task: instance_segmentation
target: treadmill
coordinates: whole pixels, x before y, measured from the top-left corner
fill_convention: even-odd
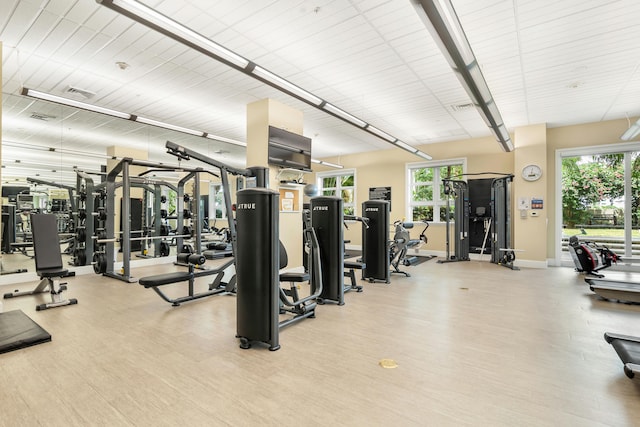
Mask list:
[[[630,303],[640,303],[640,283],[618,280],[613,280],[587,277],[585,280],[589,285],[592,291],[604,299]]]
[[[606,332],[604,335],[606,341],[613,346],[616,352],[624,364],[624,371],[627,377],[634,378],[635,374],[640,372],[640,337],[629,336]]]

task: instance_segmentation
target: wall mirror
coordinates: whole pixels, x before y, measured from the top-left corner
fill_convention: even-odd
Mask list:
[[[180,162],[177,158],[166,153],[165,142],[169,140],[190,148],[231,166],[245,168],[246,151],[245,147],[165,129],[15,94],[3,93],[2,112],[2,169],[3,205],[16,205],[15,219],[16,243],[28,236],[28,215],[31,211],[42,212],[57,211],[60,203],[57,199],[68,194],[66,187],[76,187],[78,170],[95,175],[94,182],[101,182],[101,172],[108,168],[108,160],[113,161],[107,154],[107,147],[131,147],[148,153],[147,161],[178,166]],[[25,269],[30,273],[35,270],[32,258],[34,248],[16,247],[7,251],[4,244],[2,259],[2,282],[10,284],[10,277]],[[156,178],[169,181],[178,181],[180,174],[176,173],[155,173]],[[181,163],[186,167],[211,167],[194,160]],[[19,208],[16,194],[27,188],[30,198],[21,197]],[[34,207],[30,209],[27,203],[30,199]],[[69,254],[63,254],[66,259],[72,258]],[[63,229],[65,224],[60,224],[59,229]],[[65,251],[64,243],[60,248]]]

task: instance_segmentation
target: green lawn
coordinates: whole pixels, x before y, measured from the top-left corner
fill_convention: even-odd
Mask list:
[[[571,236],[575,235],[582,236],[615,237],[624,238],[624,229],[600,228],[597,229],[593,228],[584,228],[585,235],[579,228],[564,228],[563,231],[563,236]],[[632,237],[640,237],[640,230],[632,230]]]

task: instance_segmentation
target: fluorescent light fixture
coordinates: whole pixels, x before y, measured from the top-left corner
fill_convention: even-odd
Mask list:
[[[450,1],[446,0],[443,1],[439,0],[429,0],[438,11],[441,18],[445,24],[449,35],[458,47],[460,55],[466,64],[470,64],[475,61],[475,57],[466,37],[463,29],[455,11]]]
[[[322,108],[327,111],[336,116],[357,126],[363,128],[368,124],[360,119],[333,105],[327,102]]]
[[[365,129],[366,130],[387,141],[392,143],[396,141],[398,139],[391,135],[373,126],[369,125],[367,125]]]
[[[640,119],[638,119],[635,123],[630,126],[627,131],[626,131],[621,135],[620,139],[624,141],[629,141],[633,139],[639,134],[640,134]]]
[[[337,164],[321,160],[313,159],[311,159],[312,163],[320,164],[323,165],[335,168],[342,169],[344,168],[344,166]]]
[[[399,147],[407,151],[414,153],[418,150],[412,146],[402,141],[399,140],[394,143],[394,144]]]
[[[68,106],[82,109],[107,115],[128,120],[133,120],[138,122],[192,135],[200,137],[205,137],[209,139],[246,147],[246,143],[204,132],[195,130],[180,126],[138,116],[84,103],[67,98],[58,96],[43,92],[32,90],[34,89],[23,88],[21,94],[27,96]]]
[[[433,159],[432,156],[429,155],[419,150],[414,153],[415,154],[427,160],[431,160]]]
[[[207,138],[218,141],[236,145],[240,146],[245,147],[247,146],[246,142],[239,141],[228,138],[215,135],[207,133],[203,135]]]
[[[261,67],[256,65],[251,72],[256,76],[277,88],[293,94],[304,99],[310,103],[319,106],[323,101],[322,99],[305,90]]]
[[[227,48],[209,39],[203,35],[183,25],[154,9],[134,0],[95,0],[100,4],[114,11],[130,18],[212,58],[220,61],[254,78],[332,115],[360,128],[369,127],[368,132],[392,144],[397,138],[369,125],[364,121],[326,101],[319,97],[260,66]],[[153,123],[154,125],[226,142],[236,143],[205,134],[194,133],[190,129],[162,126],[161,122]],[[137,121],[144,123],[139,117]],[[464,35],[460,27],[460,34]]]
[[[159,121],[138,116],[136,116],[135,121],[141,123],[155,126],[167,129],[185,133],[190,134],[195,136],[204,137],[204,132],[198,131],[183,127],[171,124],[166,123]]]
[[[474,82],[484,82],[484,84],[476,84],[479,96],[477,100],[478,104],[485,103],[489,103],[493,102],[492,95],[486,82],[480,68],[476,61],[472,65],[467,68],[469,74]],[[497,106],[496,109],[497,112]]]
[[[514,148],[507,129],[506,128],[504,124],[499,124],[498,127],[498,132],[501,136],[501,140],[506,141],[509,143],[507,144],[502,144],[503,148],[505,152],[512,151]]]
[[[177,22],[155,10],[135,0],[95,0],[99,3],[115,11],[123,14],[135,20],[153,28],[170,37],[180,42],[188,45],[214,58],[233,65],[239,68],[244,68],[250,63],[247,59],[220,45],[191,29]]]
[[[501,131],[498,126],[503,125],[503,121],[486,82],[450,0],[411,0],[418,14],[427,28],[430,32],[464,88],[487,124],[495,135],[504,150],[508,152],[514,149],[508,133]]]
[[[70,106],[107,115],[124,119],[132,119],[130,114],[110,109],[89,104],[71,99],[58,96],[43,92],[42,92],[27,88],[22,88],[21,93],[22,95],[44,100],[68,106]]]

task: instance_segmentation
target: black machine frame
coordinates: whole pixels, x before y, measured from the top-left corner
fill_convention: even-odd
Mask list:
[[[447,178],[442,180],[443,184],[443,192],[447,197],[446,201],[445,220],[446,258],[443,260],[438,260],[438,263],[443,263],[465,261],[470,261],[469,254],[470,249],[469,240],[469,193],[467,181]],[[450,229],[451,217],[451,198],[453,198],[454,208],[454,243],[454,255],[451,255]]]

